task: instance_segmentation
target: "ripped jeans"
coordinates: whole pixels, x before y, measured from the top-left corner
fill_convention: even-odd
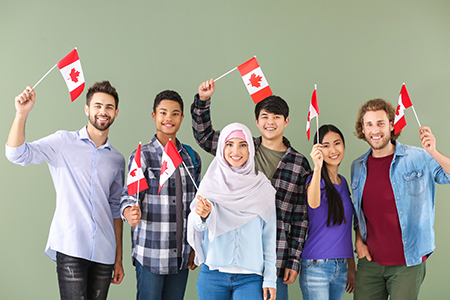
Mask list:
[[[56,259],[58,280],[61,300],[102,300],[106,299],[112,275],[113,265],[102,264],[79,258],[68,256],[57,251]]]

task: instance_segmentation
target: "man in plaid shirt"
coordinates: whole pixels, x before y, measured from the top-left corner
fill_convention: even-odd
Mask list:
[[[183,299],[188,276],[188,268],[192,270],[196,268],[193,262],[194,254],[186,239],[187,219],[190,212],[190,203],[195,198],[196,188],[188,173],[198,182],[200,181],[201,163],[199,155],[188,146],[183,144],[175,137],[184,117],[183,112],[183,102],[179,94],[173,91],[163,91],[156,96],[154,103],[152,115],[156,125],[157,132],[150,142],[142,146],[141,153],[141,166],[149,188],[139,194],[139,201],[136,201],[136,195],[128,195],[127,186],[123,189],[121,201],[121,216],[132,226],[132,251],[133,263],[136,267],[137,289],[137,299],[161,299],[168,300]],[[169,139],[173,141],[188,170],[183,167],[177,168],[173,175],[168,179],[158,194],[162,154],[165,146]],[[129,158],[129,169],[134,159],[135,151]],[[199,164],[196,168],[194,160]]]
[[[262,136],[254,139],[256,152],[255,156],[256,170],[264,173],[269,179],[276,190],[277,228],[277,272],[278,276],[277,285],[277,299],[288,299],[288,290],[287,285],[294,282],[299,272],[300,260],[308,225],[307,210],[304,191],[304,186],[307,178],[310,173],[310,167],[306,158],[291,147],[289,142],[283,135],[284,129],[289,123],[288,115],[289,111],[288,105],[282,98],[275,96],[270,96],[257,104],[255,108],[256,124]],[[194,102],[191,107],[192,125],[195,139],[202,148],[215,156],[220,131],[213,130],[210,113],[211,97],[215,90],[215,84],[213,78],[209,81],[203,82],[199,87],[199,92],[194,98]]]

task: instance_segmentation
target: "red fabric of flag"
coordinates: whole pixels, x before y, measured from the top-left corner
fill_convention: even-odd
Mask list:
[[[308,114],[306,128],[307,136],[309,142],[310,139],[310,125],[312,118],[317,117],[319,114],[319,110],[317,98],[317,90],[315,89],[312,94],[311,101]]]
[[[139,144],[130,168],[127,180],[127,185],[128,195],[131,196],[140,192],[144,190],[148,189],[148,185],[146,179],[143,174],[141,166],[141,144]]]
[[[412,106],[412,102],[411,101],[405,85],[403,83],[400,93],[398,101],[398,104],[394,121],[394,134],[396,134],[400,132],[406,125],[406,119],[404,115],[404,110]]]
[[[241,75],[245,85],[255,104],[261,101],[267,97],[273,94],[265,77],[255,57],[242,64],[237,67]]]
[[[158,195],[160,191],[164,184],[175,171],[176,169],[183,161],[178,151],[175,146],[171,140],[169,140],[166,145],[163,152],[161,164],[161,168],[159,186]]]
[[[59,68],[68,88],[72,102],[83,92],[85,85],[85,81],[83,72],[81,67],[81,63],[76,48],[70,52],[70,53],[57,63],[58,68]]]

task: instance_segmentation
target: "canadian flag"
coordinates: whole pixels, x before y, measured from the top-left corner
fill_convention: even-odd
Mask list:
[[[142,191],[148,189],[148,185],[141,168],[141,144],[140,142],[137,149],[133,160],[131,165],[127,179],[127,188],[129,196],[133,195]]]
[[[400,92],[396,114],[394,120],[394,134],[396,134],[400,132],[406,125],[406,120],[404,114],[404,110],[412,106],[412,102],[411,101],[405,85],[406,84],[403,84]]]
[[[183,161],[180,155],[175,146],[171,140],[169,140],[164,148],[162,157],[160,177],[158,195],[164,184],[175,171],[176,169]]]
[[[267,97],[273,94],[265,77],[255,57],[242,64],[237,67],[248,90],[255,104],[261,101]]]
[[[83,92],[85,85],[85,81],[82,69],[80,60],[76,48],[70,52],[70,53],[57,63],[57,65],[66,83],[71,96],[71,100],[73,101]]]
[[[309,109],[306,127],[306,129],[308,141],[310,140],[310,130],[311,124],[310,126],[311,121],[313,118],[318,116],[319,114],[319,110],[317,98],[317,89],[315,89],[312,94],[311,101]]]

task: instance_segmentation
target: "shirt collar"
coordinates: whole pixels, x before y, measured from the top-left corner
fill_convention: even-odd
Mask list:
[[[79,138],[82,140],[86,140],[90,141],[95,147],[95,143],[91,140],[87,131],[87,126],[85,126],[78,131],[79,135]],[[111,144],[110,146],[109,136],[105,142],[106,143],[97,148],[102,149],[107,149],[111,150]]]
[[[162,154],[164,147],[159,141],[156,137],[156,134],[155,134],[150,142],[156,150],[157,148],[158,150],[158,154]],[[176,138],[176,148],[178,151],[179,152],[184,150],[184,147],[182,147],[182,143]]]

